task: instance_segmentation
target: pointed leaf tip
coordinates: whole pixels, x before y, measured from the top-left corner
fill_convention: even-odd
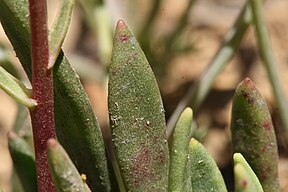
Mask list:
[[[118,30],[122,30],[126,27],[127,27],[126,23],[121,19],[119,20],[118,21],[116,27],[116,32]]]
[[[55,139],[49,139],[47,142],[47,149],[48,160],[49,166],[53,180],[57,190],[62,192],[69,191],[90,192],[90,190],[87,185],[83,182],[82,178],[63,147]]]
[[[234,153],[233,157],[234,163],[234,168],[235,188],[235,192],[263,192],[263,189],[256,175],[250,166],[241,153]]]
[[[133,36],[129,30],[127,26],[123,20],[119,20],[116,27],[115,36],[117,39],[117,43],[118,41],[120,46],[123,43],[129,42],[128,40]]]
[[[117,25],[114,40],[111,63],[109,71],[108,98],[109,113],[113,145],[113,149],[118,162],[113,165],[116,170],[119,166],[121,176],[125,187],[127,191],[165,191],[168,185],[169,161],[168,147],[165,130],[165,119],[163,106],[159,89],[152,70],[147,60],[136,39],[124,22],[120,20]]]
[[[27,88],[26,87],[22,82],[13,76],[9,73],[2,67],[0,65],[0,89],[4,90],[5,92],[18,102],[22,104],[30,109],[33,109],[37,104],[37,102],[33,99],[31,97],[31,90]]]
[[[191,179],[193,191],[207,191],[208,188],[211,191],[220,191],[227,192],[227,191],[224,180],[219,169],[216,164],[212,157],[202,144],[196,140],[197,139],[192,138],[189,143],[189,156],[191,163],[190,167]]]
[[[13,163],[13,165],[22,184],[24,191],[28,191],[35,192],[37,191],[37,181],[36,172],[35,159],[33,151],[28,143],[23,138],[19,136],[13,130],[8,132],[7,137],[8,135],[8,146],[9,150]]]
[[[13,139],[17,137],[16,133],[12,130],[8,131],[7,135],[9,139]]]
[[[55,148],[57,145],[56,140],[51,138],[51,140],[50,138],[47,142],[47,147],[50,148]]]
[[[250,88],[256,88],[255,84],[253,82],[250,78],[246,77],[239,85],[240,86],[244,86]]]
[[[233,102],[231,122],[232,142],[234,147],[234,151],[242,154],[255,172],[260,181],[264,191],[279,191],[278,170],[278,162],[277,143],[274,130],[273,125],[267,104],[255,85],[248,77],[240,83],[235,91]]]

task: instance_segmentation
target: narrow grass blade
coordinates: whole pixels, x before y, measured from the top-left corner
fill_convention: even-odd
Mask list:
[[[33,142],[32,127],[28,109],[24,106],[20,104],[18,104],[17,107],[18,108],[13,127],[13,131],[18,135],[28,142],[32,149],[33,147]]]
[[[113,40],[113,35],[111,25],[111,20],[107,6],[105,4],[100,6],[96,6],[93,10],[93,14],[96,27],[96,37],[98,41],[98,48],[100,56],[101,62],[105,66],[109,66],[110,63]]]
[[[197,192],[200,191],[219,191],[223,192],[227,191],[222,175],[215,162],[203,145],[196,140],[192,138],[189,145],[190,151],[191,169],[190,167],[192,184],[193,191]]]
[[[59,54],[61,50],[61,47],[64,41],[66,34],[68,30],[72,14],[72,12],[75,0],[63,0],[61,7],[58,11],[58,13],[50,31],[49,36],[49,61],[48,68],[52,68],[54,65]]]
[[[25,191],[28,192],[37,192],[37,185],[36,168],[35,159],[33,151],[27,142],[12,131],[11,130],[8,134],[8,143],[9,151],[13,161],[13,164],[19,177]]]
[[[287,96],[285,97],[279,78],[278,79],[277,64],[274,58],[272,48],[270,43],[268,31],[265,23],[264,18],[262,0],[249,0],[252,10],[255,28],[255,32],[259,51],[265,68],[267,72],[277,104],[277,108],[279,109],[279,114],[283,128],[285,138],[287,147],[288,147],[288,107]]]
[[[55,140],[54,139],[50,139],[47,143],[47,148],[48,160],[49,166],[54,183],[58,192],[87,192],[91,191],[89,189],[83,181],[82,178],[78,172],[76,168],[70,159],[68,155],[61,145]]]
[[[101,131],[89,100],[79,79],[75,72],[71,67],[63,52],[61,51],[53,68],[54,72],[54,98],[56,131],[57,137],[66,150],[72,160],[75,164],[79,172],[87,175],[87,182],[91,190],[104,191],[110,191],[110,184],[104,143]],[[0,0],[0,20],[5,32],[13,46],[17,56],[28,76],[31,80],[31,60],[29,34],[29,22],[28,5],[26,0]]]
[[[169,192],[182,191],[191,191],[191,174],[192,174],[189,170],[190,166],[189,157],[189,148],[190,134],[192,123],[193,113],[191,108],[186,108],[183,112],[178,121],[175,128],[173,135],[171,148],[170,155],[170,159],[169,184]]]
[[[97,40],[97,42],[100,60],[104,67],[108,67],[110,63],[111,57],[111,53],[113,41],[112,31],[111,24],[111,20],[110,16],[109,11],[106,4],[102,1],[80,0],[82,1],[78,1],[79,4],[83,14],[84,14],[84,18],[92,31]]]
[[[235,187],[235,192],[263,192],[263,189],[256,175],[248,163],[243,156],[239,153],[235,153],[233,157],[234,161],[234,167]]]
[[[195,1],[196,0],[189,0],[187,5],[185,9],[182,13],[182,14],[179,19],[177,23],[177,24],[172,32],[168,37],[167,39],[165,48],[167,49],[166,52],[170,54],[172,54],[171,53],[173,49],[173,45],[175,44],[187,25],[189,18],[189,14],[193,5],[194,5]]]
[[[0,66],[0,88],[3,90],[14,99],[18,102],[31,109],[32,108],[34,108],[37,104],[35,100],[31,98],[31,90],[27,89],[23,83],[8,73],[5,69]]]
[[[225,66],[231,59],[240,45],[241,42],[246,32],[252,21],[252,17],[251,8],[248,6],[244,6],[240,14],[234,24],[231,28],[226,34],[223,43],[208,66],[200,76],[198,80],[195,84],[190,87],[187,93],[179,103],[177,107],[170,118],[167,124],[167,129],[170,134],[174,127],[178,118],[182,112],[187,106],[191,106],[195,114],[198,112],[199,108],[206,97],[213,83],[217,76],[218,76]]]
[[[168,151],[168,144],[166,139],[164,111],[160,94],[156,80],[142,50],[134,37],[124,22],[120,20],[117,25],[114,38],[114,42],[108,89],[109,93],[108,98],[109,111],[114,151],[117,159],[123,181],[127,191],[166,191],[168,184],[169,158]]]
[[[278,159],[277,144],[271,117],[267,106],[263,98],[253,83],[249,78],[247,78],[239,84],[235,92],[233,101],[231,125],[232,139],[234,151],[242,154],[256,174],[262,186],[264,191],[274,192],[279,191],[278,168]]]
[[[9,50],[6,44],[5,46],[3,42],[0,42],[0,66],[2,67],[9,73],[13,76],[18,79],[20,79],[20,75],[18,70],[11,61],[11,58],[9,56]]]

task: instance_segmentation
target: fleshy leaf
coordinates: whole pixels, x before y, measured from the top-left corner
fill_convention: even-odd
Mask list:
[[[101,131],[89,100],[79,79],[75,72],[71,67],[63,52],[61,51],[53,68],[54,72],[54,98],[56,133],[59,140],[67,152],[81,174],[87,175],[87,182],[91,190],[104,191],[111,191],[104,143]],[[27,0],[0,0],[0,18],[1,24],[14,48],[15,52],[28,76],[31,81],[31,61],[29,19],[28,4]]]
[[[234,146],[234,152],[238,152],[242,154],[256,174],[262,186],[264,191],[279,191],[278,168],[278,159],[277,144],[273,126],[269,110],[263,98],[253,83],[249,78],[247,78],[241,82],[236,89],[233,101],[231,125],[233,148]]]
[[[27,192],[37,192],[37,185],[36,168],[35,159],[33,151],[27,142],[12,131],[11,130],[8,134],[8,141],[9,151],[13,161],[13,164],[20,179],[24,189]]]
[[[58,192],[87,192],[91,191],[88,187],[83,181],[82,178],[78,172],[76,168],[70,159],[68,155],[61,145],[55,140],[54,139],[50,139],[47,143],[47,148],[48,160],[49,166],[54,183]]]
[[[239,153],[235,153],[233,157],[234,161],[234,167],[235,187],[235,192],[263,192],[262,186],[261,185],[256,175],[252,169],[243,156]]]
[[[66,34],[68,30],[71,18],[73,8],[75,0],[63,0],[61,7],[58,11],[56,18],[55,16],[56,19],[53,24],[51,30],[49,34],[49,61],[48,68],[52,68],[54,65],[59,54],[61,50],[61,47],[64,41]]]
[[[189,145],[192,122],[193,113],[191,108],[186,108],[181,115],[178,121],[174,130],[170,154],[170,159],[169,186],[169,191],[191,191],[192,186],[191,185],[191,172],[189,171],[190,167],[189,156]]]
[[[25,85],[20,81],[8,73],[5,69],[0,66],[0,88],[4,90],[4,91],[18,102],[24,105],[29,108],[32,108],[36,106],[37,105],[36,101],[31,98],[30,99],[31,93],[31,91],[25,87]]]
[[[193,191],[197,192],[200,191],[219,191],[223,192],[227,191],[222,175],[215,162],[203,145],[193,138],[192,138],[189,145],[190,151],[191,169],[190,167],[192,184]]]
[[[168,151],[168,144],[166,139],[164,111],[160,94],[156,80],[144,54],[136,40],[124,22],[120,20],[117,25],[114,40],[114,44],[112,52],[112,61],[109,73],[108,98],[109,112],[114,152],[118,163],[123,181],[127,191],[166,191],[168,184],[169,158]]]

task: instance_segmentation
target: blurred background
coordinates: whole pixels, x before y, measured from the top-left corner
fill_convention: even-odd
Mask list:
[[[69,61],[80,77],[92,104],[102,129],[109,127],[107,103],[107,92],[108,72],[112,47],[113,34],[116,23],[119,19],[123,19],[135,35],[147,57],[157,79],[161,91],[166,112],[167,121],[179,102],[190,87],[194,85],[205,71],[224,40],[224,36],[233,24],[245,3],[243,0],[204,0],[198,1],[180,0],[176,1],[170,0],[80,0],[76,0],[74,11],[68,34],[64,42],[63,49]],[[231,102],[237,84],[246,77],[250,77],[254,82],[268,103],[275,127],[279,144],[279,152],[280,156],[279,165],[280,182],[282,191],[288,191],[288,154],[283,143],[282,132],[272,90],[264,68],[260,60],[254,35],[253,28],[249,28],[248,32],[234,56],[215,80],[208,95],[198,109],[194,111],[197,128],[194,135],[201,141],[212,155],[222,172],[230,190],[232,189],[232,155],[230,131],[230,124]],[[270,0],[265,3],[265,17],[268,27],[280,81],[287,99],[288,95],[288,51],[288,0]],[[0,187],[6,192],[11,192],[12,162],[8,150],[6,134],[13,126],[16,118],[17,104],[6,94],[0,89]],[[6,66],[12,63],[20,78],[29,86],[29,83],[3,30],[0,25],[0,66]],[[50,27],[55,17],[61,1],[48,0],[48,20]]]

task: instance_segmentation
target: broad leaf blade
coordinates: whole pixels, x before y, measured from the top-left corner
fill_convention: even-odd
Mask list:
[[[111,129],[114,149],[124,183],[127,191],[166,191],[168,184],[168,175],[169,165],[168,146],[166,138],[164,112],[160,93],[155,78],[146,58],[135,38],[121,19],[117,24],[112,55],[112,61],[110,69],[110,75],[108,88],[109,92],[108,100]]]
[[[87,175],[87,182],[91,190],[106,191],[110,191],[110,184],[103,138],[96,118],[87,96],[77,76],[62,52],[60,52],[54,67],[54,80],[55,120],[57,137],[66,150],[72,160],[80,172]],[[0,21],[6,33],[16,52],[16,54],[28,76],[31,80],[31,61],[29,32],[28,4],[27,0],[0,0]]]
[[[0,88],[4,90],[4,91],[18,102],[29,108],[32,108],[36,106],[37,105],[36,101],[31,98],[30,99],[31,93],[31,91],[25,87],[25,85],[20,81],[8,73],[5,69],[0,66]]]
[[[262,186],[264,191],[279,191],[278,168],[278,159],[277,144],[273,125],[269,111],[265,101],[253,83],[249,78],[247,78],[241,82],[236,89],[233,101],[231,125],[232,139],[234,151],[242,154],[256,174]]]

